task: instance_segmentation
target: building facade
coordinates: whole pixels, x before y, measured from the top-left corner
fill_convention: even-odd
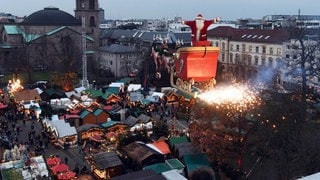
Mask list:
[[[4,24],[0,25],[0,63],[2,67],[6,67],[8,69],[12,68],[13,71],[30,71],[35,66],[45,66],[52,70],[71,71],[78,71],[82,53],[81,48],[82,37],[81,30],[81,22],[71,15],[54,7],[48,7],[33,13],[27,17],[20,23]],[[93,50],[94,39],[86,35],[87,49]]]
[[[142,71],[142,69],[143,59],[141,55],[141,51],[133,46],[128,46],[117,44],[113,44],[102,47],[99,48],[99,66],[101,69],[109,71],[113,73],[115,77],[119,78],[123,77],[127,77],[134,76],[137,72]]]
[[[259,72],[268,69],[276,70],[280,67],[283,56],[283,42],[288,40],[288,33],[284,30],[275,30],[253,29],[237,29],[225,26],[220,26],[208,31],[208,40],[211,41],[212,45],[220,48],[219,63],[218,71],[222,77],[226,74],[240,80],[256,78]]]

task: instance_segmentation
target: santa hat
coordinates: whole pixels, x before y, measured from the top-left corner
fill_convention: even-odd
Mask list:
[[[198,14],[196,18],[197,19],[202,19],[204,17],[200,14]]]

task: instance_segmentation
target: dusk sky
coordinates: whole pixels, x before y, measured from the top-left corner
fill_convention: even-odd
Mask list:
[[[297,15],[299,8],[302,15],[320,15],[320,0],[99,0],[99,6],[105,10],[105,19],[123,19],[142,18],[155,19],[172,18],[176,16],[180,16],[184,19],[193,19],[197,14],[201,13],[204,17],[209,19],[220,16],[222,20],[236,20],[242,18],[248,18],[259,19],[266,15],[279,15],[283,14],[288,15]],[[46,7],[53,6],[74,15],[75,4],[75,0],[0,0],[0,12],[10,13],[19,16],[27,16],[36,11],[41,10]]]

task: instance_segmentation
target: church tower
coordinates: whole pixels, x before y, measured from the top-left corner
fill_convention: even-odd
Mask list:
[[[76,0],[76,6],[75,13],[75,17],[81,21],[84,16],[85,24],[85,30],[86,34],[93,38],[95,42],[95,48],[97,48],[99,44],[99,34],[100,36],[99,26],[100,22],[99,21],[99,5],[98,0]]]

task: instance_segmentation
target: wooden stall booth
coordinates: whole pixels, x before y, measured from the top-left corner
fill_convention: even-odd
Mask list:
[[[89,159],[88,159],[92,173],[95,178],[99,180],[105,179],[109,179],[112,177],[114,177],[122,174],[123,170],[124,170],[122,161],[120,159],[117,154],[113,151],[109,152],[104,152],[92,155],[93,156]]]

